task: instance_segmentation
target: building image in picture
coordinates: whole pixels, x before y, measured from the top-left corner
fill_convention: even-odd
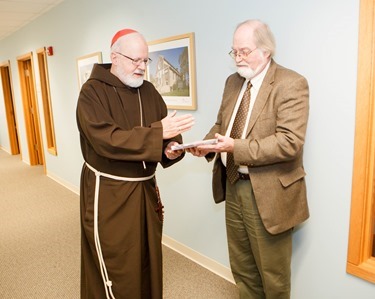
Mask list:
[[[162,96],[190,96],[189,87],[190,89],[189,77],[188,47],[180,47],[182,48],[177,48],[154,52],[150,53],[150,57],[153,62],[149,65],[150,80]]]

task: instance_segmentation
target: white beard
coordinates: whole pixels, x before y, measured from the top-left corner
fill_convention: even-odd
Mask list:
[[[238,74],[246,79],[252,79],[255,75],[257,70],[254,70],[249,67],[237,67],[237,70]]]
[[[122,83],[123,82],[126,85],[131,87],[136,88],[140,87],[143,83],[144,79],[143,77],[138,78],[134,78],[133,75],[134,74],[124,74],[124,72],[119,71],[118,73],[118,77]],[[137,73],[143,73],[144,75],[144,72],[139,70],[136,70]]]
[[[260,72],[264,67],[266,64],[266,59],[263,51],[259,51],[261,59],[260,58],[260,63],[256,69],[255,70],[249,67],[250,66],[244,67],[245,66],[239,67],[237,65],[237,70],[238,74],[246,79],[250,80],[251,79],[260,73]]]

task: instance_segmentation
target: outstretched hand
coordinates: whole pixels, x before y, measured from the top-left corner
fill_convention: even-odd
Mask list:
[[[194,119],[192,115],[191,114],[187,114],[179,116],[176,116],[177,113],[175,109],[173,112],[161,120],[163,128],[163,139],[170,139],[191,129],[194,124]]]
[[[215,136],[218,140],[219,141],[215,144],[211,145],[200,145],[196,147],[187,149],[185,150],[195,156],[199,157],[203,157],[209,153],[212,152],[216,153],[227,152],[233,152],[234,148],[234,139],[228,136],[221,135],[217,133],[216,132]]]

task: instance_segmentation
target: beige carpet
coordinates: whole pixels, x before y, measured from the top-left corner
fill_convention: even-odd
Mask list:
[[[12,156],[0,149],[0,299],[79,299],[80,251],[79,200],[77,195],[44,175],[42,166],[35,166],[31,167],[21,161],[19,156]],[[207,270],[172,250],[164,246],[164,299],[225,299],[238,298],[237,288],[231,283]]]

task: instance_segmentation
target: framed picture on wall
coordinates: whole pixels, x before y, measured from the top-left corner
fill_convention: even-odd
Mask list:
[[[156,88],[162,96],[167,105],[168,109],[173,109],[196,110],[196,90],[195,65],[194,32],[170,37],[154,41],[148,43],[149,47],[149,56],[153,61],[147,66],[146,79],[154,84]]]
[[[78,75],[79,89],[81,89],[82,85],[87,81],[91,74],[92,69],[95,63],[102,63],[102,53],[100,52],[96,52],[77,58],[77,69]]]

